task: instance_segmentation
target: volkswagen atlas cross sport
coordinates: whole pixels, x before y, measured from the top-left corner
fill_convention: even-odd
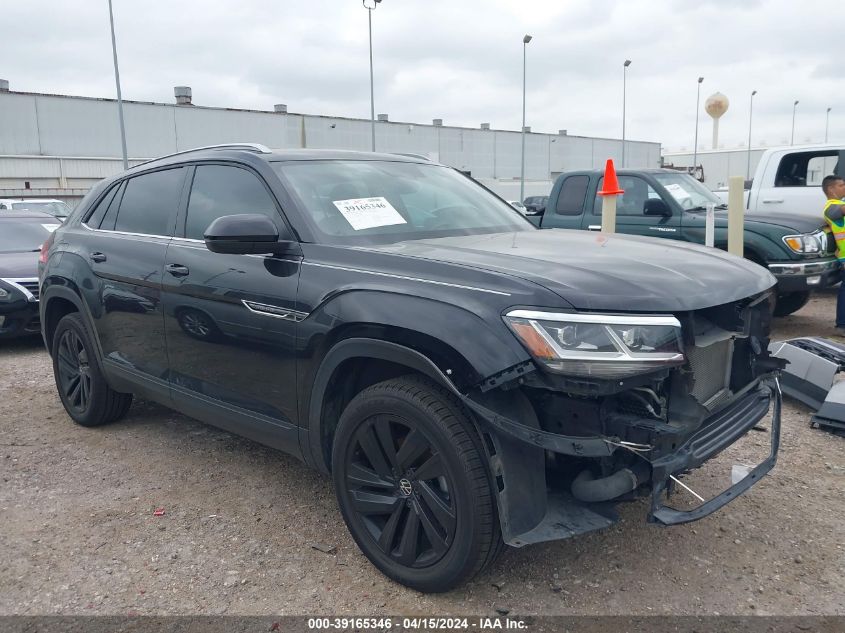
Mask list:
[[[359,152],[268,149],[248,144],[202,148],[146,162],[98,184],[43,246],[40,266],[42,327],[60,397],[70,417],[83,426],[103,425],[125,416],[134,394],[281,450],[332,476],[340,512],[357,544],[379,570],[399,582],[425,592],[447,591],[485,568],[503,548],[565,538],[614,524],[616,502],[648,496],[648,520],[668,526],[704,517],[745,491],[774,466],[779,438],[779,362],[767,353],[773,278],[765,269],[717,250],[642,237],[537,229],[501,199],[456,170],[415,157]],[[771,449],[746,477],[695,508],[673,506],[667,498],[673,482],[727,447],[769,416]]]

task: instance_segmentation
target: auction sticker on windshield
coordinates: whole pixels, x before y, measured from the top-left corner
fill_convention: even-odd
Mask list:
[[[341,200],[332,202],[338,209],[355,231],[365,229],[402,224],[406,224],[406,221],[384,197],[372,197],[370,198]]]
[[[687,199],[691,197],[689,193],[680,185],[676,183],[664,185],[665,189],[677,200]]]

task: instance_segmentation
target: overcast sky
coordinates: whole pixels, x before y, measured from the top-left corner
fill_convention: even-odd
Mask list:
[[[527,48],[527,123],[534,131],[621,138],[623,60],[632,59],[627,76],[627,138],[660,142],[666,151],[692,149],[695,129],[696,79],[702,75],[699,148],[711,148],[711,118],[703,111],[705,98],[718,90],[730,98],[730,108],[721,121],[720,144],[729,149],[747,144],[750,91],[755,88],[752,145],[789,143],[794,99],[798,101],[794,142],[820,142],[824,139],[826,107],[831,107],[829,140],[845,141],[845,106],[840,95],[843,33],[838,2],[814,0],[640,0],[575,2],[570,0],[384,0],[373,14],[376,112],[389,113],[391,120],[426,123],[441,117],[446,125],[476,126],[489,121],[495,129],[519,129],[521,118],[523,34],[535,37]],[[369,118],[369,83],[367,13],[359,0],[113,0],[123,95],[128,100],[172,102],[174,85],[191,85],[194,104],[271,110],[274,103],[287,103],[291,112]],[[0,0],[3,34],[0,38],[0,77],[10,80],[12,90],[114,98],[115,91],[110,43],[107,0]]]

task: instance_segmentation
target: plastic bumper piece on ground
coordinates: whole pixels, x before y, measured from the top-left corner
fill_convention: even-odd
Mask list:
[[[771,470],[775,465],[779,446],[782,396],[779,382],[775,378],[773,384],[763,385],[717,416],[706,426],[688,440],[676,451],[653,462],[652,482],[653,486],[651,511],[648,521],[669,525],[675,525],[695,521],[712,513],[745,492]],[[768,457],[749,472],[747,476],[723,492],[691,510],[683,511],[664,506],[661,498],[672,476],[697,467],[732,444],[751,429],[769,410],[772,400],[774,395],[771,429],[771,449]]]

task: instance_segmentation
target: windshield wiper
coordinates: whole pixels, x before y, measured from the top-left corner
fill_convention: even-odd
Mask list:
[[[686,211],[695,212],[701,212],[706,211],[706,207],[701,205],[685,209]],[[728,208],[726,203],[721,203],[717,205],[714,205],[714,209],[719,210],[723,210]]]

